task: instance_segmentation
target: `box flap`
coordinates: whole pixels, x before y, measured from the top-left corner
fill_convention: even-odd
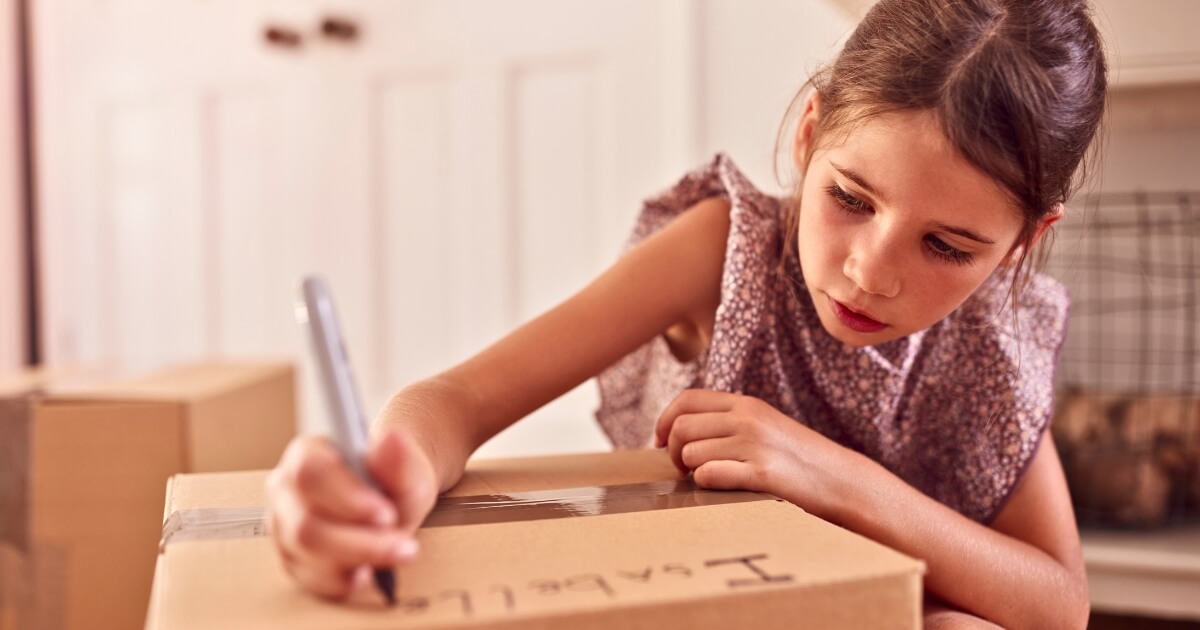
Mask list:
[[[0,398],[6,398],[23,396],[33,391],[37,391],[47,379],[45,371],[37,369],[30,369],[21,371],[0,373]]]
[[[664,450],[638,449],[604,453],[470,460],[461,482],[445,493],[444,497],[457,497],[508,492],[519,492],[600,485],[615,485],[681,479]],[[261,506],[265,503],[264,486],[269,470],[179,474],[172,477],[164,518],[174,511],[188,509]]]
[[[681,479],[681,475],[671,462],[665,451],[652,449],[633,449],[610,452],[532,457],[471,460],[459,483],[444,495],[450,497],[509,492],[517,492],[580,487],[592,485],[615,485]]]
[[[205,379],[209,389],[203,399],[188,405],[187,427],[191,458],[189,471],[219,472],[244,470],[275,464],[296,432],[296,402],[294,372],[290,365],[232,369],[229,378]]]
[[[214,361],[176,366],[146,374],[79,385],[70,384],[56,385],[48,390],[48,399],[52,402],[72,402],[82,400],[147,400],[182,402],[194,402],[291,370],[291,364],[284,362],[218,362]]]
[[[206,508],[246,507],[264,506],[265,502],[264,485],[269,471],[241,471],[229,472],[172,475],[169,481],[164,509],[164,522],[172,513],[177,511]]]
[[[242,522],[230,522],[235,535],[206,539],[183,537],[161,549],[147,628],[250,628],[283,626],[301,628],[648,628],[793,627],[798,617],[824,628],[919,628],[923,563],[809,515],[788,503],[760,495],[754,501],[567,518],[422,528],[418,533],[423,553],[414,564],[399,568],[399,606],[389,610],[372,587],[358,591],[347,605],[333,604],[307,594],[285,575],[272,542]],[[642,450],[600,454],[475,461],[450,497],[524,492],[535,497],[544,489],[612,484],[657,484],[680,477],[663,450]],[[266,471],[175,476],[168,501],[177,525],[186,526],[186,511],[203,520],[212,508],[228,508],[234,516],[261,503]]]
[[[284,574],[272,543],[264,537],[177,543],[161,556],[150,628],[254,628],[280,626],[297,628],[568,627],[626,627],[651,607],[675,607],[674,627],[728,627],[730,618],[760,628],[793,627],[799,617],[815,622],[821,627],[916,627],[919,622],[921,563],[816,518],[783,501],[764,501],[571,519],[423,529],[418,533],[423,555],[398,571],[398,607],[388,610],[373,588],[356,591],[348,605],[336,605],[307,595]],[[809,604],[837,609],[845,623],[812,618]]]
[[[40,366],[9,372],[0,373],[0,398],[19,397],[64,383],[75,381],[80,382],[87,382],[92,378],[97,368],[85,368],[80,366],[62,365]]]

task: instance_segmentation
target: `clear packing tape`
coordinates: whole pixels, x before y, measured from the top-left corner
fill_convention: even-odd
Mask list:
[[[594,486],[549,490],[441,498],[423,524],[422,528],[471,525],[621,514],[625,513],[778,499],[768,494],[738,491],[716,491],[700,489],[689,479],[605,486]],[[265,508],[256,506],[188,509],[173,511],[164,524],[160,552],[174,542],[266,536]]]

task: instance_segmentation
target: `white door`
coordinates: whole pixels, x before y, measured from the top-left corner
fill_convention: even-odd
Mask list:
[[[518,324],[568,296],[616,258],[639,202],[682,168],[665,164],[661,67],[662,8],[639,0],[620,2],[393,2],[361,2],[342,18],[361,26],[360,41],[331,48],[328,83],[342,97],[331,117],[346,122],[329,142],[342,142],[347,160],[338,170],[335,191],[352,191],[348,197],[327,200],[363,222],[356,228],[375,238],[374,258],[355,261],[359,268],[342,267],[338,285],[363,311],[346,315],[360,319],[350,328],[362,334],[351,342],[374,378],[368,386],[380,399],[399,385],[470,355]],[[590,420],[598,399],[590,383],[515,428],[552,450],[566,443],[605,447]]]
[[[283,220],[285,213],[307,219],[312,213],[309,117],[312,72],[296,54],[278,54],[261,43],[260,30],[270,18],[268,8],[245,2],[76,2],[66,0],[34,4],[37,48],[39,173],[46,356],[49,361],[115,362],[135,368],[175,360],[201,358],[235,346],[240,353],[293,353],[289,309],[264,305],[289,302],[290,291],[269,284],[295,271],[297,238],[303,231]],[[252,268],[238,268],[240,251],[255,246],[263,253]]]
[[[0,374],[14,370],[24,364],[26,343],[24,321],[26,304],[22,287],[24,271],[22,236],[20,181],[22,170],[20,164],[18,122],[18,62],[16,46],[11,44],[0,48]],[[17,42],[16,10],[0,11],[0,41]]]
[[[46,353],[51,361],[113,361],[136,366],[208,356],[301,356],[291,309],[295,278],[308,271],[324,273],[332,285],[368,404],[375,409],[401,385],[457,362],[583,285],[616,257],[640,201],[699,159],[686,148],[694,113],[686,77],[692,75],[686,2],[353,0],[320,7],[311,2],[114,0],[102,3],[50,0],[37,4],[41,207],[44,214],[43,278],[46,289]],[[589,384],[519,426],[511,442],[489,445],[489,454],[605,448],[591,418],[597,396]],[[264,42],[266,28],[274,27],[276,45]]]

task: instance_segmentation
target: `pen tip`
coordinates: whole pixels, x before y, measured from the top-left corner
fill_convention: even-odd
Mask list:
[[[395,588],[395,577],[392,569],[376,569],[374,573],[375,580],[379,590],[384,596],[389,607],[394,607],[396,603]]]

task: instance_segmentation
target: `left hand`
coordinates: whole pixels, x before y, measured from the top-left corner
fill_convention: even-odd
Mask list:
[[[675,465],[684,473],[692,472],[697,486],[714,489],[737,489],[770,493],[824,518],[833,518],[839,486],[851,477],[855,453],[780,412],[769,404],[755,397],[707,390],[684,390],[665,408],[657,423],[656,443],[659,448],[666,446]]]

